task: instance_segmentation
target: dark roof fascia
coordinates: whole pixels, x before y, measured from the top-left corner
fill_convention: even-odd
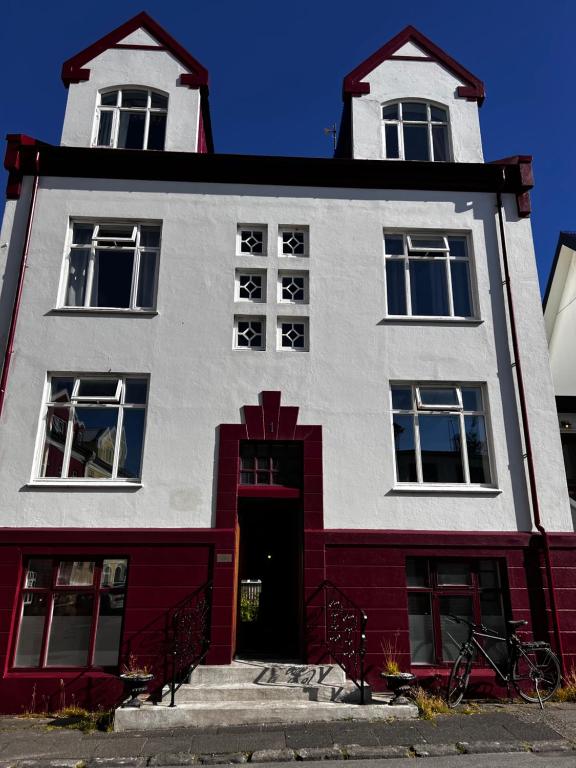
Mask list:
[[[543,310],[546,311],[547,303],[558,263],[560,252],[562,247],[565,246],[576,252],[576,232],[561,231],[560,233],[553,261],[549,274],[543,302]]]
[[[413,42],[433,59],[443,66],[466,84],[457,89],[458,95],[463,98],[476,101],[480,107],[485,99],[485,88],[483,82],[455,60],[413,26],[409,25],[354,69],[344,78],[343,91],[345,97],[361,95],[370,92],[370,84],[360,81],[384,61],[392,58],[399,49],[408,42]]]
[[[17,135],[11,135],[10,162],[7,155],[6,166],[12,176],[34,175],[77,178],[99,178],[235,184],[332,188],[499,192],[521,195],[527,193],[527,186],[519,163],[444,163],[370,160],[166,152],[66,147],[43,144],[21,144],[17,152],[14,145]]]
[[[146,12],[142,11],[138,14],[69,59],[62,65],[62,81],[67,88],[69,84],[88,80],[90,76],[90,70],[83,67],[106,50],[115,46],[128,35],[140,28],[144,28],[190,72],[191,76],[184,76],[183,83],[190,87],[207,88],[208,84],[208,72],[195,58]]]

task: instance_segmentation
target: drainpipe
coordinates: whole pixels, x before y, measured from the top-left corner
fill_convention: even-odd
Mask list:
[[[564,657],[559,622],[554,574],[551,563],[551,554],[548,534],[541,521],[539,502],[537,493],[535,472],[525,393],[512,294],[504,225],[501,193],[497,191],[497,206],[505,285],[509,320],[520,405],[522,426],[527,462],[530,495],[535,527],[542,538],[544,557],[553,627],[553,632],[562,670],[564,673]]]
[[[33,183],[26,227],[25,233],[25,237],[20,264],[17,287],[12,313],[0,381],[0,417],[2,413],[5,397],[8,376],[10,365],[14,351],[14,342],[16,326],[20,307],[24,281],[27,265],[33,218],[36,202],[39,177],[39,152],[37,150],[35,160],[35,174],[33,178]]]

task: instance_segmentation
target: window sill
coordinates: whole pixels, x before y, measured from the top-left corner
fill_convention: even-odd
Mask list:
[[[80,307],[55,307],[47,314],[54,315],[65,314],[98,315],[145,316],[155,316],[160,313],[156,310],[144,310],[136,309],[114,308]]]
[[[483,495],[494,496],[502,493],[502,489],[496,487],[476,485],[454,484],[418,484],[407,483],[403,484],[397,484],[392,487],[390,491],[391,494],[412,494],[416,493],[425,494],[438,494],[471,495]]]
[[[432,316],[413,316],[391,315],[386,315],[382,320],[380,324],[390,324],[394,323],[399,324],[421,324],[432,325],[436,324],[445,325],[453,325],[476,326],[483,324],[484,320],[477,318],[444,317]]]
[[[69,479],[62,479],[46,480],[32,480],[23,487],[28,488],[72,488],[91,489],[96,490],[104,488],[111,488],[131,490],[143,487],[142,481],[128,481],[98,480],[89,481],[82,479],[77,480]]]

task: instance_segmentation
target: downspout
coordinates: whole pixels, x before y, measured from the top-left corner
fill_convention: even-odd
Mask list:
[[[39,152],[37,150],[35,160],[35,174],[33,178],[33,183],[26,227],[25,236],[18,278],[17,287],[12,313],[0,381],[0,417],[2,413],[5,397],[9,370],[14,350],[14,341],[17,321],[20,307],[24,281],[27,265],[33,218],[36,203],[39,175]]]
[[[542,537],[544,557],[553,627],[553,632],[562,670],[564,673],[564,657],[559,622],[554,574],[551,563],[551,554],[548,534],[541,521],[539,503],[536,485],[536,480],[524,385],[511,287],[504,223],[502,211],[502,200],[501,193],[497,191],[497,205],[502,256],[509,320],[521,413],[522,426],[528,472],[530,495],[535,527]]]

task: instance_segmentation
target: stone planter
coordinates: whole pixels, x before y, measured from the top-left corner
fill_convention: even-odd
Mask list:
[[[128,708],[139,708],[142,703],[138,696],[148,691],[148,683],[155,678],[153,674],[130,674],[129,673],[119,675],[124,683],[126,695],[130,697],[129,700],[123,703],[121,707]]]
[[[385,679],[387,688],[394,694],[392,700],[388,703],[391,705],[405,705],[411,703],[409,696],[410,688],[415,684],[417,679],[415,675],[411,673],[403,673],[393,674],[381,673],[381,677]]]

